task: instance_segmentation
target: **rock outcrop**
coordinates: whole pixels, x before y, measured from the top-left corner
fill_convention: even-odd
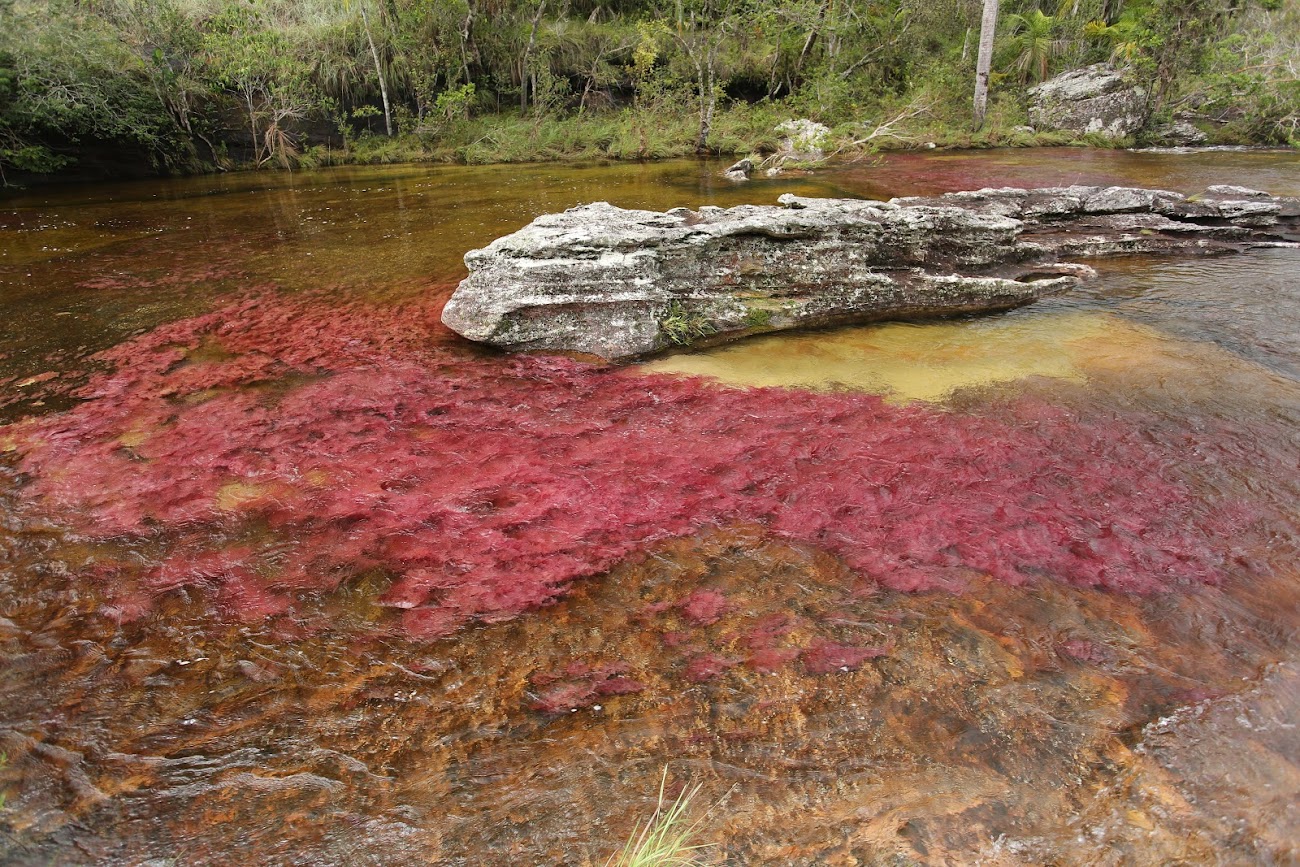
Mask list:
[[[1115,138],[1130,136],[1142,128],[1149,116],[1145,91],[1128,83],[1120,72],[1109,65],[1102,63],[1058,75],[1028,90],[1031,101],[1029,112],[1030,121],[1036,128],[1064,130],[1080,135],[1099,133]]]
[[[758,332],[888,318],[921,318],[1010,309],[1071,288],[1092,272],[1090,266],[1063,262],[1067,258],[1142,253],[1213,252],[1300,242],[1300,201],[1237,187],[1213,187],[1194,199],[1169,191],[1116,187],[1075,186],[1040,189],[1002,188],[882,201],[780,197],[781,206],[679,208],[665,213],[624,209],[600,202],[549,215],[464,257],[470,272],[446,306],[442,321],[465,337],[512,350],[575,351],[619,360],[701,342],[717,342]]]
[[[806,119],[786,120],[776,127],[776,132],[783,135],[778,148],[778,155],[785,161],[811,163],[825,160],[825,148],[830,140],[830,129],[825,125]]]
[[[1172,122],[1158,127],[1152,131],[1151,139],[1159,145],[1167,147],[1192,147],[1205,144],[1208,139],[1208,135],[1186,119],[1179,119]]]

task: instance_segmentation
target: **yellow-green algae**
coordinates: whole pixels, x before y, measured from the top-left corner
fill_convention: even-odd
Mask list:
[[[1034,376],[1081,382],[1087,379],[1089,369],[1126,363],[1160,353],[1169,339],[1150,329],[1102,312],[1067,311],[973,320],[954,320],[930,323],[885,323],[822,331],[763,336],[691,354],[678,354],[642,365],[644,371],[711,377],[731,386],[794,387],[816,390],[850,389],[880,394],[891,402],[944,401],[960,389],[1015,381]]]

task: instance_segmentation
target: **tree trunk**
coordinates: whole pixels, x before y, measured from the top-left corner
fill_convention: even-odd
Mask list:
[[[546,0],[541,0],[532,21],[529,40],[523,54],[520,65],[520,108],[521,114],[527,109],[529,82],[530,76],[528,66],[529,59],[536,42],[536,38],[540,22],[546,6]],[[533,88],[535,94],[536,89],[535,78]]]
[[[393,134],[391,115],[388,91],[379,56],[373,39],[365,6],[363,1],[360,7],[364,27],[380,87],[386,127],[386,133],[390,138]]]
[[[984,123],[987,105],[988,86],[994,39],[999,8],[999,0],[984,0],[977,63],[975,86],[973,103],[975,128],[978,130]]]
[[[779,78],[779,72],[781,56],[779,42],[774,52],[774,56],[770,72],[767,93],[768,99],[774,99],[779,92],[781,85]]]
[[[707,148],[707,141],[711,126],[711,113],[707,108],[707,98],[711,91],[707,79],[707,74],[704,62],[699,56],[694,57],[697,74],[697,83],[699,103],[699,128],[695,149],[697,153],[703,153]]]
[[[462,25],[460,35],[463,83],[468,84],[472,83],[470,68],[470,58],[473,47],[471,41],[475,12],[472,0],[467,5],[467,13]]]
[[[252,141],[254,152],[254,161],[256,165],[260,166],[262,161],[261,158],[262,153],[259,139],[256,119],[256,115],[253,104],[252,91],[251,87],[245,86],[244,91],[249,118]]]
[[[700,103],[699,110],[700,125],[695,149],[698,154],[707,153],[712,121],[716,107],[715,79],[716,75],[716,60],[721,39],[725,38],[725,31],[712,46],[705,45],[694,58],[697,71],[698,87]]]
[[[810,30],[794,67],[793,83],[796,87],[801,81],[801,75],[803,67],[817,40],[829,9],[830,0],[823,0],[816,22]]]

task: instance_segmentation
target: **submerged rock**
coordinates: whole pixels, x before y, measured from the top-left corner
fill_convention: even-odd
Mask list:
[[[1073,186],[1041,189],[1004,188],[884,201],[782,197],[778,206],[678,208],[665,213],[624,209],[600,202],[541,217],[528,226],[465,256],[470,272],[446,306],[442,321],[464,337],[512,350],[554,350],[590,353],[610,360],[640,356],[675,347],[726,340],[757,332],[890,318],[921,318],[1010,309],[1071,288],[1093,272],[1087,265],[1063,263],[1061,257],[1185,251],[1214,252],[1296,240],[1297,201],[1248,190],[1216,186],[1194,200],[1170,191],[1115,187]]]
[[[1127,82],[1121,73],[1109,64],[1102,63],[1060,74],[1028,90],[1032,102],[1029,111],[1030,121],[1036,128],[1065,130],[1080,135],[1100,133],[1117,138],[1132,135],[1142,128],[1148,117],[1146,91]]]

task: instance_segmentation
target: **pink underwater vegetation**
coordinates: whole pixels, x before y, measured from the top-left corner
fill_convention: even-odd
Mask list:
[[[690,658],[684,668],[682,676],[686,680],[693,683],[703,683],[712,680],[738,664],[740,660],[728,658],[715,653],[706,652],[694,656]]]
[[[692,624],[696,626],[705,626],[717,623],[730,608],[729,603],[725,595],[716,591],[704,589],[697,589],[679,604],[684,617]]]
[[[76,408],[8,428],[19,449],[29,505],[90,539],[153,539],[170,553],[119,608],[137,611],[156,595],[186,584],[210,587],[245,617],[271,616],[297,591],[323,592],[365,571],[392,579],[380,602],[397,610],[412,636],[441,637],[470,622],[503,620],[557,599],[576,578],[597,574],[654,541],[737,522],[764,525],[773,536],[828,549],[881,586],[907,591],[957,587],[972,569],[1016,585],[1046,579],[1124,591],[1148,592],[1219,579],[1237,556],[1232,543],[1248,518],[1242,510],[1198,499],[1177,471],[1187,453],[1213,462],[1218,434],[1210,429],[1148,435],[1161,421],[1135,409],[1079,414],[1028,395],[973,412],[886,404],[871,395],[720,387],[698,380],[641,376],[559,358],[488,356],[463,344],[438,323],[438,304],[395,306],[344,304],[262,290],[220,310],[156,329],[102,354],[107,371],[92,378]],[[685,616],[705,624],[725,613],[727,600],[698,594],[685,603]]]
[[[535,674],[530,683],[539,692],[530,704],[530,709],[544,713],[562,713],[593,706],[603,697],[634,694],[645,690],[645,684],[628,676],[629,668],[625,663],[605,663],[593,665],[575,661],[556,673]]]
[[[867,660],[887,655],[889,647],[873,646],[857,646],[845,645],[823,640],[818,640],[802,653],[802,662],[806,670],[811,674],[824,674],[834,671],[851,671],[857,669]]]

